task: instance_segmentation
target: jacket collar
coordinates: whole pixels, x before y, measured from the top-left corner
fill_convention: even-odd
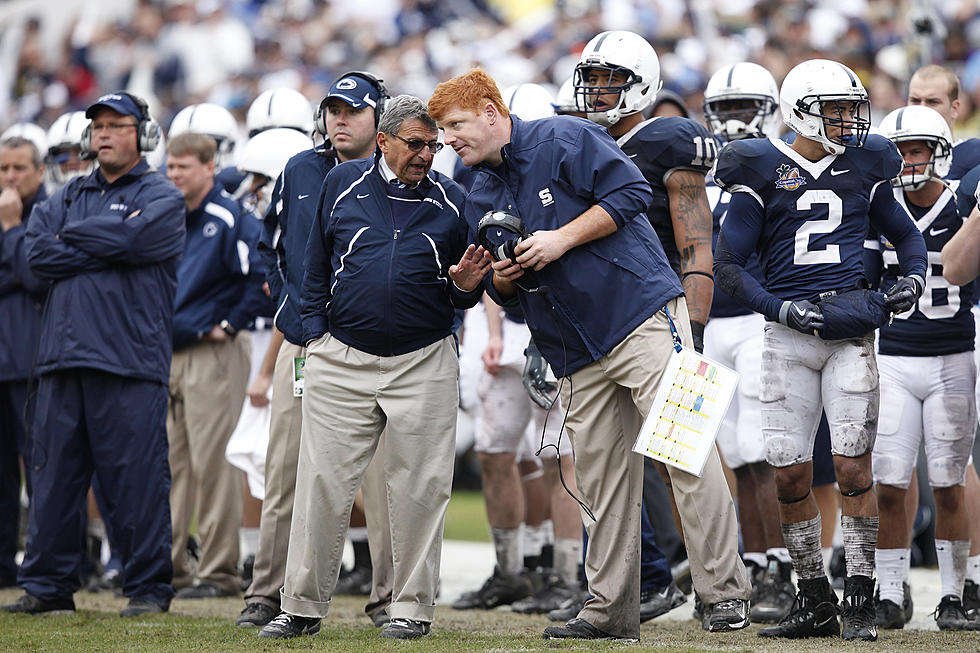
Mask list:
[[[100,168],[97,167],[85,180],[82,187],[106,188],[125,185],[129,184],[152,171],[145,158],[142,156],[138,163],[131,169],[118,179],[111,183],[107,182]]]
[[[188,220],[192,215],[196,215],[203,212],[204,208],[224,191],[216,179],[211,189],[202,199],[199,205],[192,211],[187,211]]]
[[[377,170],[379,176],[385,184],[390,184],[392,179],[397,177],[387,164],[380,149],[376,148],[374,160]],[[431,168],[426,176],[418,183],[414,186],[410,187],[421,192],[426,192],[431,189],[434,184],[433,172]]]

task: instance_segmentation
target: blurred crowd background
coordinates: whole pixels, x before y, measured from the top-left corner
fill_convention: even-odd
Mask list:
[[[701,94],[709,75],[720,66],[744,59],[765,65],[778,80],[800,60],[821,56],[842,61],[860,74],[871,95],[875,120],[902,104],[909,73],[924,62],[947,65],[963,80],[963,107],[957,137],[980,134],[980,2],[976,0],[817,0],[793,2],[766,0],[86,0],[6,0],[0,6],[0,130],[15,122],[34,122],[45,128],[64,111],[84,108],[102,92],[123,88],[148,98],[153,113],[166,129],[174,113],[188,104],[206,101],[224,105],[243,120],[249,104],[262,90],[287,85],[318,102],[335,76],[351,69],[370,70],[384,79],[391,91],[428,97],[436,84],[478,64],[488,70],[502,86],[532,81],[556,88],[569,77],[582,47],[597,31],[626,28],[647,36],[660,55],[665,86],[684,97],[695,118],[700,116]]]

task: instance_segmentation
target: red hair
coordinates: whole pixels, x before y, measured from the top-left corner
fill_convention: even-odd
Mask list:
[[[500,114],[507,118],[511,115],[494,80],[482,69],[474,68],[468,72],[445,82],[440,83],[435,89],[428,102],[428,110],[431,117],[439,121],[453,108],[480,113],[488,102],[494,104]]]

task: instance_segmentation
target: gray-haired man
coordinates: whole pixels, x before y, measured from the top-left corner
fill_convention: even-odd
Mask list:
[[[451,489],[456,423],[458,364],[452,327],[455,308],[470,308],[482,294],[480,283],[490,266],[489,254],[468,244],[466,221],[459,214],[465,196],[452,180],[430,169],[439,133],[422,100],[404,95],[390,100],[379,124],[378,151],[373,159],[344,162],[327,173],[307,250],[300,311],[307,350],[302,431],[294,508],[281,604],[283,612],[260,631],[260,637],[284,638],[317,633],[339,571],[352,501],[382,432],[386,431],[383,465],[388,487],[394,580],[389,624],[382,632],[383,637],[416,638],[429,633],[438,581],[444,517]]]

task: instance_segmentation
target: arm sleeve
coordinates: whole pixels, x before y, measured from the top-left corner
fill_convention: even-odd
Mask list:
[[[328,332],[329,326],[327,307],[331,298],[330,290],[332,279],[331,259],[333,240],[329,227],[329,216],[324,216],[327,196],[331,197],[329,204],[333,204],[332,192],[330,194],[330,181],[325,179],[318,201],[317,207],[307,244],[304,260],[305,271],[302,284],[300,300],[301,306],[300,312],[303,329],[303,339],[306,344]]]
[[[258,251],[262,260],[273,303],[278,305],[282,295],[286,277],[286,266],[285,251],[281,244],[282,239],[285,234],[285,224],[280,217],[287,213],[286,199],[289,195],[284,191],[285,179],[285,172],[277,180],[273,191],[270,204],[263,221],[258,247]]]
[[[900,205],[886,182],[880,182],[873,192],[870,208],[871,224],[894,245],[898,256],[901,275],[906,276],[916,274],[925,280],[928,257],[924,238],[904,208]]]
[[[782,301],[764,289],[758,280],[746,271],[745,267],[748,260],[754,251],[761,234],[764,215],[763,207],[747,193],[737,192],[733,194],[727,217],[718,240],[715,252],[714,269],[715,279],[724,291],[741,303],[764,315],[771,320],[777,321]]]
[[[130,205],[136,207],[126,215],[114,214],[93,215],[65,227],[60,238],[93,256],[114,263],[133,265],[142,265],[162,262],[178,256],[183,252],[185,233],[185,204],[182,195],[168,182],[143,188]]]
[[[0,235],[0,290],[7,292],[20,288],[32,293],[39,293],[49,285],[37,277],[31,272],[27,261],[25,244],[26,224],[22,223]]]
[[[257,218],[250,214],[246,214],[239,217],[239,227],[234,249],[237,260],[232,262],[238,267],[233,269],[234,272],[245,277],[244,287],[242,297],[227,318],[232,327],[238,330],[248,327],[269,305],[269,299],[265,294],[262,287],[266,277],[263,263],[258,254],[257,247],[261,227]]]
[[[879,235],[877,231],[873,226],[869,226],[869,231],[865,241],[863,252],[864,268],[864,274],[873,289],[879,289],[883,270],[883,260],[881,252],[881,245]]]
[[[24,239],[26,259],[31,273],[41,280],[54,281],[72,277],[80,273],[101,270],[108,267],[107,262],[93,256],[60,238],[58,232],[62,225],[65,217],[64,210],[55,211],[63,206],[61,193],[35,206],[28,221]]]
[[[618,228],[630,220],[645,212],[653,197],[652,190],[640,171],[607,133],[597,128],[581,129],[579,141],[573,146],[562,148],[564,154],[559,166],[559,174],[583,196],[587,196],[609,213]]]

